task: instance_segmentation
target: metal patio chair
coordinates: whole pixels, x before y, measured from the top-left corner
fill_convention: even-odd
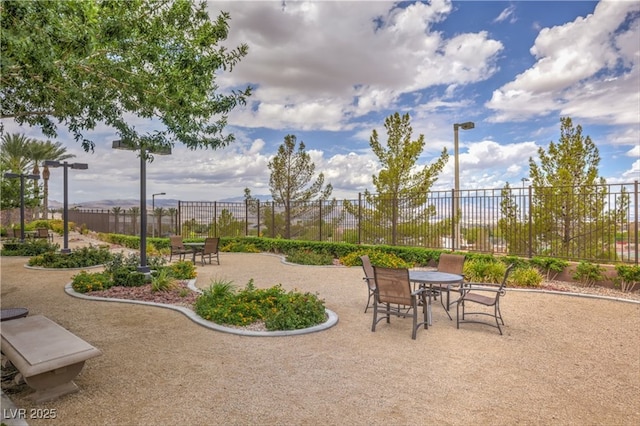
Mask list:
[[[511,263],[506,270],[502,282],[499,286],[489,283],[467,283],[462,286],[462,295],[457,302],[457,329],[461,323],[476,323],[483,324],[498,328],[501,336],[502,332],[501,324],[504,325],[504,321],[500,309],[500,298],[506,294],[506,285],[509,273],[511,272],[515,265]],[[466,311],[466,304],[473,303],[488,307],[493,307],[493,312],[487,311],[488,310],[471,312]],[[495,326],[491,323],[474,319],[466,319],[467,315],[488,316],[495,319]],[[462,307],[462,312],[459,311]]]
[[[421,288],[413,291],[409,279],[409,271],[405,268],[386,268],[373,266],[376,287],[374,291],[373,315],[372,332],[375,332],[376,324],[380,321],[386,318],[386,322],[390,324],[390,315],[401,317],[412,317],[412,339],[416,339],[417,328],[424,325],[424,329],[428,329],[428,310],[430,306],[430,293],[428,288]],[[423,316],[422,321],[418,322],[418,309],[422,306]],[[409,309],[396,309],[390,305],[395,305],[402,306]],[[378,317],[379,313],[383,316]]]

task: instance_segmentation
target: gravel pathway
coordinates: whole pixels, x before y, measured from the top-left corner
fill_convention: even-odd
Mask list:
[[[103,351],[103,355],[88,361],[76,382],[82,391],[36,407],[29,401],[29,388],[19,387],[5,390],[17,407],[56,409],[57,420],[28,419],[29,425],[132,425],[175,424],[189,425],[304,424],[358,425],[395,424],[487,424],[640,425],[640,303],[509,290],[502,305],[506,325],[503,337],[494,328],[465,323],[458,331],[439,305],[434,305],[432,326],[411,340],[410,320],[392,318],[390,324],[380,323],[375,333],[371,333],[371,313],[363,313],[367,293],[360,268],[299,266],[283,264],[280,258],[272,255],[221,253],[221,265],[198,266],[198,286],[206,288],[212,279],[229,279],[243,287],[252,277],[258,287],[281,283],[284,288],[317,292],[339,317],[339,323],[326,331],[293,337],[249,337],[221,333],[200,327],[178,312],[154,307],[83,300],[67,296],[63,289],[76,271],[39,271],[24,268],[25,258],[1,258],[1,308],[24,306],[33,314],[43,314]]]

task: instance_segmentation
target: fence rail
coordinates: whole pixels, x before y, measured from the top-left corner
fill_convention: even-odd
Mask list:
[[[434,191],[414,199],[398,199],[360,194],[357,199],[316,201],[307,203],[293,203],[288,207],[279,203],[254,201],[242,202],[209,202],[179,201],[177,211],[160,217],[156,215],[149,221],[149,236],[155,223],[155,235],[179,234],[186,238],[210,236],[230,237],[243,236],[260,236],[306,240],[411,246],[513,255],[524,257],[543,256],[599,262],[624,262],[638,264],[638,181],[634,183],[548,190],[541,188],[536,192],[532,187],[462,190],[456,199],[455,191]],[[70,212],[70,220],[96,231],[139,234],[139,216],[122,212],[116,220],[114,212],[104,211],[80,210]],[[456,200],[459,206],[458,217],[454,217]]]

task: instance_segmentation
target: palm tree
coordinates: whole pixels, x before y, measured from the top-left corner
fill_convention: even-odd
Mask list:
[[[28,174],[31,163],[27,155],[27,146],[32,140],[21,134],[16,133],[14,134],[3,134],[0,146],[0,169],[4,172],[9,172],[21,174]],[[2,195],[0,203],[3,209],[8,209],[8,214],[9,222],[12,222],[11,209],[20,206],[20,183],[15,179],[4,179],[4,173],[2,173],[2,190],[0,193]],[[24,195],[25,205],[31,206],[34,202],[31,191],[27,189]]]
[[[138,207],[131,207],[129,210],[130,213],[133,226],[133,235],[137,235],[136,225],[137,219],[140,213],[140,208]]]
[[[169,208],[168,207],[167,212],[170,217],[170,228],[169,232],[174,234],[178,234],[177,233],[174,226],[174,219],[176,219],[177,209],[175,208]]]
[[[66,149],[61,142],[42,141],[36,140],[32,140],[27,144],[28,154],[32,162],[33,160],[33,169],[32,173],[36,175],[40,175],[39,164],[47,160],[60,161],[75,157],[75,155],[67,153]],[[50,175],[49,167],[44,164],[42,177],[44,182],[43,191],[43,199],[44,197],[43,209],[45,216],[48,209],[48,182]],[[36,179],[34,182],[34,192],[37,198],[39,194],[39,187]]]
[[[158,218],[157,219],[158,236],[162,236],[162,217],[164,213],[166,213],[165,209],[161,207],[159,207],[155,209],[154,216]]]
[[[112,210],[115,216],[115,228],[114,233],[117,234],[118,232],[119,216],[122,210],[121,207],[113,207]]]
[[[9,171],[15,173],[27,173],[31,163],[29,157],[25,154],[28,150],[27,145],[34,140],[32,140],[21,134],[16,133],[14,134],[3,134],[2,139],[0,153],[0,163],[4,171]]]

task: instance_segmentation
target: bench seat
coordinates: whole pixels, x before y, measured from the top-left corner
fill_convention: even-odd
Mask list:
[[[13,364],[23,377],[25,381],[36,392],[30,397],[37,403],[48,401],[79,390],[73,380],[81,371],[86,360],[101,355],[99,350],[51,320],[41,315],[35,315],[9,321],[2,324],[1,335],[1,350],[8,360]]]

